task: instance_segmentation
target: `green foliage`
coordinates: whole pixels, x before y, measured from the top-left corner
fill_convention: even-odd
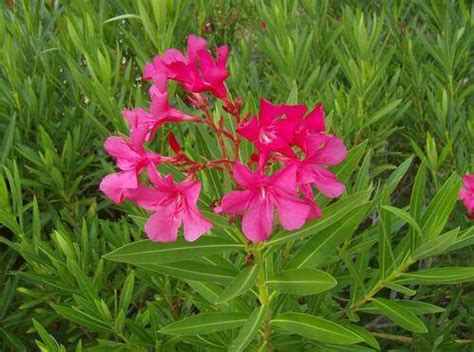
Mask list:
[[[365,1],[352,2],[299,0],[251,1],[158,1],[60,2],[29,0],[0,2],[0,210],[0,350],[86,351],[223,351],[264,350],[270,346],[276,350],[368,351],[373,349],[471,351],[474,327],[473,260],[474,228],[457,202],[461,174],[474,170],[473,5],[467,1]],[[266,243],[254,246],[244,241],[236,226],[211,211],[211,204],[229,189],[229,180],[210,169],[202,175],[203,191],[200,207],[214,225],[213,233],[194,243],[155,244],[143,239],[143,224],[146,214],[127,204],[118,209],[97,192],[100,180],[110,169],[102,146],[105,136],[127,132],[119,111],[125,107],[145,105],[147,88],[140,77],[145,62],[169,47],[182,47],[189,33],[206,36],[212,45],[228,43],[231,47],[229,87],[245,99],[244,112],[254,112],[261,96],[280,102],[324,103],[330,131],[342,135],[351,152],[334,170],[348,191],[334,202],[319,195],[316,201],[323,206],[323,217],[294,232],[277,230]],[[172,131],[193,157],[206,159],[218,154],[217,142],[200,126],[184,124]],[[159,134],[155,149],[167,154],[166,130]],[[175,105],[186,106],[182,91],[176,89]],[[243,143],[240,153],[248,157],[248,148]]]

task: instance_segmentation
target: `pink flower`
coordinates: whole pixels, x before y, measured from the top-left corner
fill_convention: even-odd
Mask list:
[[[459,194],[459,198],[464,204],[467,210],[469,217],[474,217],[474,174],[468,174],[464,176],[463,177],[463,186]]]
[[[227,91],[224,83],[229,74],[226,68],[229,52],[229,48],[225,45],[217,48],[217,59],[213,58],[207,48],[207,40],[193,35],[189,35],[188,40],[187,55],[185,56],[179,51],[175,49],[166,50],[161,57],[158,56],[153,59],[153,62],[146,65],[144,71],[144,78],[148,80],[152,79],[156,82],[162,79],[161,74],[165,73],[167,77],[180,83],[189,91],[195,93],[206,92],[210,92],[218,98],[223,99],[227,98]]]
[[[149,165],[156,165],[162,161],[170,159],[155,153],[146,151],[143,146],[144,141],[147,129],[140,125],[137,129],[133,131],[131,140],[115,136],[110,137],[105,141],[104,146],[108,154],[116,159],[117,167],[122,171],[105,176],[100,185],[100,190],[108,196],[113,202],[120,204],[125,198],[127,189],[134,189],[138,187],[138,176],[143,169]]]
[[[294,132],[299,122],[306,112],[306,107],[303,105],[275,105],[264,99],[260,100],[260,110],[258,116],[254,116],[250,121],[243,125],[239,126],[237,130],[239,134],[253,143],[261,153],[266,154],[272,151],[279,151],[289,156],[294,156],[294,152],[291,149],[291,144]]]
[[[176,241],[178,234],[178,229],[184,224],[184,236],[187,241],[194,241],[210,230],[213,225],[203,217],[196,205],[199,195],[201,187],[200,182],[188,179],[178,184],[174,183],[172,175],[163,178],[159,175],[154,167],[148,167],[148,176],[154,187],[152,188],[140,185],[137,189],[128,191],[128,198],[134,201],[140,206],[146,209],[154,212],[145,224],[145,232],[150,240],[161,242],[169,242]]]
[[[216,213],[238,214],[243,213],[242,230],[246,237],[252,241],[257,242],[266,240],[271,235],[274,219],[274,209],[276,208],[281,225],[287,230],[295,230],[304,225],[310,211],[310,206],[296,197],[296,166],[292,165],[283,168],[270,176],[265,176],[261,170],[251,172],[248,167],[239,163],[235,163],[233,173],[236,183],[246,190],[238,191],[232,191],[224,196],[220,206],[214,209]]]

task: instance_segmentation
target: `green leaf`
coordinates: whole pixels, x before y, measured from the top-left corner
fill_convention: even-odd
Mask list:
[[[389,283],[384,283],[384,286],[390,289],[401,293],[408,296],[412,296],[416,295],[417,292],[404,286],[396,284],[392,282],[387,282]]]
[[[438,268],[415,272],[405,273],[400,276],[400,280],[397,280],[397,283],[425,285],[448,285],[474,281],[474,267],[450,267],[446,268]]]
[[[337,281],[329,274],[321,270],[304,268],[302,269],[292,269],[280,272],[275,275],[269,280],[267,280],[267,284],[275,290],[282,293],[300,295],[310,295],[320,293],[329,290],[337,285]]]
[[[404,221],[408,223],[415,230],[416,230],[419,235],[422,236],[422,230],[412,216],[407,212],[402,209],[397,208],[392,206],[385,205],[381,208],[385,209]]]
[[[418,260],[432,256],[442,254],[450,250],[451,245],[455,242],[458,235],[460,229],[458,228],[452,230],[421,245],[417,248],[413,254],[413,259]]]
[[[236,276],[232,282],[230,282],[221,294],[218,299],[218,303],[225,302],[240,295],[244,293],[254,285],[256,281],[258,274],[258,265],[254,265],[244,269]]]
[[[186,242],[183,238],[179,238],[176,242],[164,243],[155,243],[148,240],[142,240],[125,245],[105,255],[104,258],[113,261],[140,265],[141,264],[162,264],[179,261],[211,255],[219,254],[232,251],[236,251],[244,248],[244,245],[222,238],[206,236],[194,242]]]
[[[312,238],[302,247],[298,251],[289,263],[288,268],[299,268],[311,266],[313,267],[319,265],[326,260],[328,256],[335,252],[337,247],[345,240],[349,239],[356,228],[365,217],[372,204],[370,203],[352,209],[351,212],[346,213],[346,216],[336,223],[322,231]]]
[[[5,165],[5,163],[9,155],[11,149],[13,145],[15,132],[16,122],[16,114],[13,114],[6,130],[3,134],[3,139],[2,146],[0,150],[1,155],[0,156],[0,166]]]
[[[278,316],[272,320],[272,326],[286,331],[295,334],[314,340],[327,343],[340,344],[355,344],[363,341],[363,338],[351,330],[341,325],[325,319],[323,318],[301,313],[286,313]]]
[[[389,195],[393,193],[402,179],[405,175],[410,167],[414,157],[410,156],[397,167],[390,175],[385,183],[384,188]]]
[[[122,311],[126,312],[131,301],[133,293],[135,280],[135,272],[132,270],[127,277],[123,285],[123,286],[122,290],[120,294],[119,305],[119,310],[124,310]]]
[[[421,333],[425,333],[428,331],[426,327],[420,319],[412,312],[399,303],[381,298],[373,299],[372,302],[381,312],[382,314],[386,316],[395,323],[403,328],[413,332]]]
[[[64,347],[60,346],[53,336],[50,335],[39,322],[34,319],[32,319],[34,327],[37,332],[40,336],[43,341],[44,344],[47,349],[52,352],[58,351],[65,351]]]
[[[443,308],[429,303],[412,300],[391,300],[391,302],[394,302],[406,308],[416,315],[429,314],[440,313],[446,310]],[[383,313],[374,303],[369,303],[359,309],[359,311],[372,314],[379,315]]]
[[[422,217],[421,223],[424,236],[429,239],[436,237],[442,232],[458,199],[458,195],[461,184],[461,180],[459,176],[454,173],[443,185],[433,198]]]
[[[417,172],[412,190],[410,200],[410,213],[413,219],[418,223],[421,219],[421,213],[423,209],[423,204],[426,186],[426,173],[427,169],[426,162],[422,162]],[[411,251],[414,251],[419,238],[412,227],[410,230]]]
[[[244,326],[242,326],[238,335],[238,336],[233,340],[228,352],[235,352],[244,351],[248,344],[254,339],[258,332],[260,327],[263,323],[265,315],[265,306],[261,306],[256,308],[249,317],[247,321]]]
[[[245,324],[248,319],[248,315],[244,313],[236,313],[228,312],[226,313],[203,313],[171,323],[160,330],[159,333],[170,335],[178,335],[183,336],[205,334],[239,327]]]
[[[299,230],[291,232],[283,231],[273,236],[269,240],[265,242],[264,246],[272,246],[303,238],[307,236],[314,235],[321,232],[342,219],[343,219],[356,207],[367,202],[372,191],[367,191],[359,192],[346,197],[330,205],[326,208],[324,210],[322,218],[310,223]]]
[[[220,266],[194,261],[182,261],[163,264],[153,264],[139,265],[140,267],[157,272],[183,279],[188,279],[200,281],[220,283],[228,283],[235,278],[236,272]]]

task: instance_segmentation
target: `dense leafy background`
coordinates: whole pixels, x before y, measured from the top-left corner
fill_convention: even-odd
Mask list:
[[[335,259],[322,259],[313,251],[310,258],[298,247],[307,242],[295,242],[297,254],[289,258],[289,266],[296,268],[308,260],[334,274],[340,282],[331,295],[323,294],[292,301],[299,310],[332,318],[369,278],[356,274],[371,267],[390,267],[390,263],[380,263],[380,253],[398,251],[406,233],[416,238],[416,225],[405,226],[407,212],[398,211],[411,203],[410,214],[433,237],[461,226],[457,240],[439,243],[437,252],[428,246],[416,268],[473,267],[472,232],[462,230],[471,226],[460,203],[452,209],[439,210],[442,204],[453,204],[458,180],[448,175],[466,173],[474,162],[474,5],[468,1],[282,1],[143,1],[9,1],[0,4],[0,185],[0,350],[119,350],[207,350],[228,345],[237,334],[216,334],[206,337],[175,338],[158,333],[165,325],[199,311],[232,309],[216,302],[223,287],[245,263],[245,256],[207,258],[222,282],[218,284],[176,279],[173,267],[137,267],[106,260],[101,256],[129,242],[143,239],[143,213],[130,206],[115,207],[98,192],[98,182],[112,167],[101,146],[106,135],[127,131],[119,113],[123,107],[145,106],[147,86],[140,78],[144,63],[168,47],[184,47],[186,34],[195,33],[207,37],[212,45],[228,43],[231,47],[229,88],[236,95],[245,97],[245,111],[253,111],[262,95],[277,102],[325,103],[330,130],[342,136],[349,147],[359,146],[339,171],[360,208],[343,210],[361,223],[352,240],[343,238]],[[473,350],[474,329],[474,292],[472,284],[470,280],[451,280],[452,285],[416,286],[416,298],[445,308],[440,312],[418,307],[428,331],[406,334],[404,321],[393,323],[379,314],[387,298],[402,298],[411,293],[394,286],[382,289],[377,300],[367,305],[359,323],[393,338],[379,340],[383,349],[438,351]],[[212,139],[205,131],[182,125],[173,130],[182,143],[201,155],[213,151]],[[293,350],[314,348],[310,341],[285,339],[283,333],[276,342]],[[205,190],[210,202],[223,190],[205,181]],[[427,204],[439,190],[450,194],[431,207]],[[168,150],[164,138],[158,138],[156,148],[164,153]],[[291,246],[276,245],[275,250],[290,254]],[[320,236],[335,232],[332,226],[320,230]],[[317,228],[308,230],[303,236],[317,235]],[[175,103],[184,105],[178,88]],[[349,276],[357,281],[349,290]],[[284,324],[284,316],[274,324]]]

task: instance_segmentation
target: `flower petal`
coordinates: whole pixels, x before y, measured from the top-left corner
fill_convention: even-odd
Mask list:
[[[322,193],[326,196],[332,198],[338,197],[344,192],[345,188],[344,184],[343,184],[337,180],[336,176],[329,171],[321,167],[314,166],[313,169],[313,182],[316,187]]]
[[[243,216],[242,225],[242,229],[245,236],[250,240],[254,242],[258,242],[265,241],[271,235],[274,219],[273,208],[268,198],[262,199],[259,197],[252,202],[251,206]]]
[[[321,147],[313,152],[310,152],[310,156],[308,157],[308,161],[312,163],[326,165],[334,165],[338,164],[344,160],[347,154],[347,151],[342,140],[334,135],[327,135],[327,139]],[[311,145],[311,138],[314,136],[318,141],[322,139],[315,135],[308,137],[308,144]]]
[[[132,189],[138,187],[136,171],[132,170],[130,171],[124,171],[117,173],[115,173],[105,176],[102,180],[99,187],[102,192],[110,199],[115,203],[120,204],[125,198],[125,189]]]
[[[214,211],[218,214],[222,213],[233,214],[237,214],[242,212],[248,208],[248,202],[251,197],[251,192],[247,190],[245,191],[232,191],[228,193],[223,197],[221,201],[221,205],[215,208]]]
[[[185,209],[183,216],[184,230],[184,236],[186,240],[191,242],[194,241],[206,233],[212,228],[212,224],[203,217],[199,211],[196,206],[190,206]]]
[[[275,200],[275,204],[279,218],[281,224],[283,228],[290,231],[295,230],[303,226],[305,223],[312,208],[306,202],[299,199],[289,194],[281,192]]]
[[[239,186],[246,187],[250,187],[256,185],[259,181],[260,178],[259,171],[252,172],[247,166],[236,161],[233,165],[233,176]]]
[[[169,206],[167,207],[160,207],[157,212],[150,216],[148,220],[145,224],[145,232],[148,237],[151,241],[158,242],[171,242],[176,241],[178,233],[178,229],[182,222],[182,215],[175,213],[175,209],[174,206]]]

